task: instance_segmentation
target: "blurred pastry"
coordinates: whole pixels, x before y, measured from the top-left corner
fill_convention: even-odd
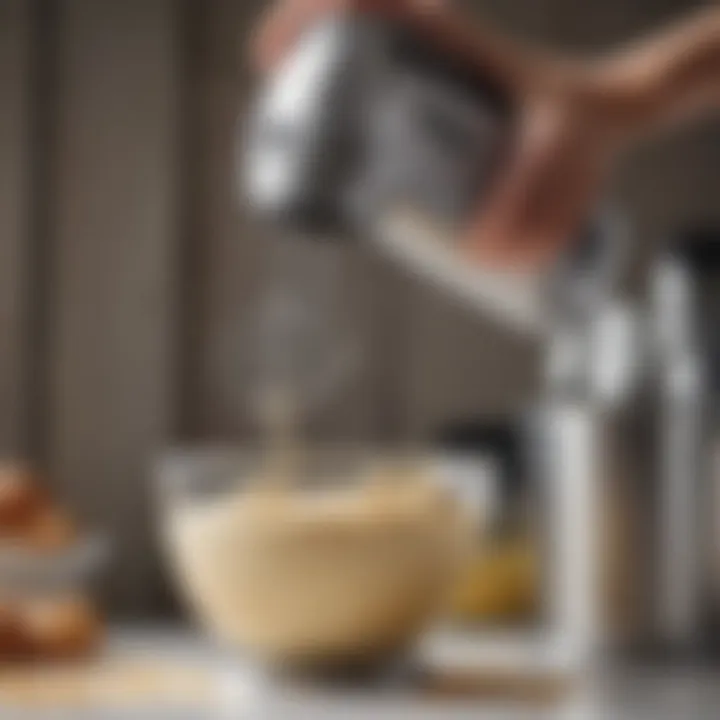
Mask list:
[[[42,659],[70,659],[83,657],[93,652],[98,646],[102,637],[102,626],[96,610],[88,601],[81,598],[74,597],[63,599],[31,600],[22,609],[23,626],[27,633],[37,658]]]
[[[46,494],[39,486],[34,476],[28,468],[18,465],[5,465],[0,467],[0,535],[11,535],[27,525],[46,507],[47,501]]]
[[[56,508],[47,508],[39,514],[24,530],[21,540],[28,547],[36,551],[49,552],[65,549],[77,540],[78,532],[76,526],[66,513]]]
[[[31,655],[32,645],[26,633],[21,619],[16,608],[8,604],[0,604],[0,663],[24,659]]]

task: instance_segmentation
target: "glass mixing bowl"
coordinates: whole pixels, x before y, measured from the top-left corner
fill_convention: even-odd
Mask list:
[[[182,594],[202,623],[221,639],[274,666],[297,668],[369,667],[405,652],[440,612],[472,545],[477,513],[470,512],[453,485],[449,465],[433,458],[386,455],[349,448],[314,448],[303,453],[301,470],[289,485],[269,482],[263,471],[265,459],[260,452],[208,451],[172,453],[161,461],[158,467],[161,526],[167,557]]]

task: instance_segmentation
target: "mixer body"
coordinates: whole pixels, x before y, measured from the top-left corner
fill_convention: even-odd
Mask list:
[[[499,91],[474,69],[405,29],[382,19],[343,14],[320,24],[308,33],[267,84],[259,98],[242,143],[245,190],[251,205],[274,224],[307,234],[340,237],[380,234],[398,213],[410,213],[432,227],[452,228],[464,220],[486,191],[502,150],[510,118],[510,106]]]

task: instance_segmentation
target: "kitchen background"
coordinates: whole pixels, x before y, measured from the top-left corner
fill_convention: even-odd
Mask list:
[[[253,79],[245,61],[244,41],[265,1],[257,0],[0,0],[0,450],[5,458],[28,458],[39,467],[54,493],[88,523],[108,530],[115,542],[114,562],[103,592],[118,615],[140,617],[169,613],[173,605],[155,548],[151,480],[153,458],[168,445],[243,441],[251,427],[247,398],[253,381],[246,364],[247,320],[258,292],[264,236],[243,217],[233,185],[233,134]],[[354,332],[362,341],[365,362],[355,381],[324,410],[320,425],[347,436],[391,441],[426,436],[447,421],[472,415],[501,415],[523,406],[535,387],[539,359],[516,340],[358,248],[346,247],[346,300]],[[715,123],[639,152],[623,167],[616,191],[630,215],[637,238],[628,279],[631,288],[641,284],[644,260],[674,229],[689,223],[720,221],[720,127]],[[584,53],[625,41],[702,3],[677,0],[474,0],[467,3],[495,24],[523,36]]]

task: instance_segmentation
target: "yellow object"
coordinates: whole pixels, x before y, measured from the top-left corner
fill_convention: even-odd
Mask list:
[[[477,550],[468,570],[463,576],[453,596],[451,607],[453,615],[458,619],[493,623],[524,619],[536,612],[538,600],[539,579],[537,551],[526,538],[500,541],[495,545]]]

